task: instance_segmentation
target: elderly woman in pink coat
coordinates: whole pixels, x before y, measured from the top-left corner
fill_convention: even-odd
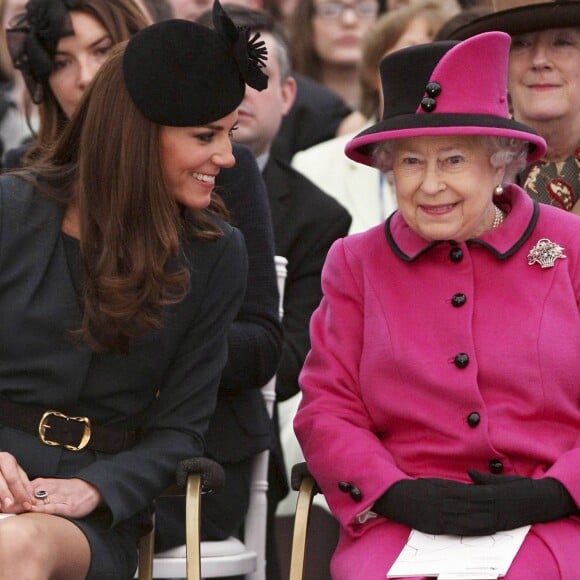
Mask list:
[[[329,253],[322,276],[324,297],[311,322],[312,347],[301,375],[303,399],[293,424],[308,464],[341,526],[341,537],[332,561],[332,580],[382,580],[414,529],[430,534],[481,535],[532,525],[506,576],[507,580],[571,580],[580,578],[580,355],[580,218],[561,210],[535,202],[511,181],[520,167],[543,156],[546,143],[533,130],[509,119],[506,88],[509,35],[491,31],[460,42],[440,42],[403,49],[382,59],[381,74],[385,104],[382,120],[350,141],[345,153],[354,160],[393,172],[399,210],[378,227],[337,241]]]

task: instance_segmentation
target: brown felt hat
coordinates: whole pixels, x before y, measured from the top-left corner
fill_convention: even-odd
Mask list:
[[[451,39],[462,40],[483,32],[494,31],[502,31],[512,35],[523,34],[552,28],[573,27],[580,25],[580,1],[574,0],[556,0],[547,2],[543,0],[493,0],[493,12],[477,19],[459,28],[450,35]]]

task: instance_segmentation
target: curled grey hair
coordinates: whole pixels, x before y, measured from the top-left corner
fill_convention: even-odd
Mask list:
[[[529,151],[528,143],[523,141],[506,137],[477,135],[470,138],[475,142],[484,143],[488,149],[490,156],[490,161],[493,167],[498,167],[505,166],[505,172],[503,182],[505,184],[513,182],[518,172],[522,170],[527,164],[527,155]],[[392,172],[393,156],[397,140],[387,140],[377,144],[374,148],[372,157],[374,165],[383,173],[388,173]]]

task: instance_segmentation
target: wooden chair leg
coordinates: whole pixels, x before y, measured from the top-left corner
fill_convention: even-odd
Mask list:
[[[314,495],[315,482],[312,477],[306,477],[301,481],[297,503],[295,518],[292,545],[289,580],[302,580],[304,570],[306,543],[306,539],[308,528],[310,511]]]
[[[150,532],[140,538],[139,549],[139,553],[138,576],[139,580],[152,580],[153,578],[154,539],[154,527]]]
[[[201,527],[201,495],[202,479],[200,475],[197,474],[193,475],[189,475],[187,479],[186,500],[186,560],[187,580],[201,580],[200,525]]]

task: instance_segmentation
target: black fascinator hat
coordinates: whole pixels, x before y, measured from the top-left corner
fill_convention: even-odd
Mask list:
[[[26,86],[34,103],[39,104],[44,100],[46,83],[54,68],[54,58],[59,40],[63,37],[74,34],[69,12],[74,9],[76,0],[29,0],[26,5],[26,11],[16,16],[9,24],[6,34],[8,48],[14,67],[22,72]]]
[[[267,77],[262,70],[267,56],[264,42],[259,40],[259,35],[250,36],[247,30],[236,27],[220,5],[219,1],[215,0],[213,8],[213,23],[215,30],[190,21],[176,19],[159,22],[140,31],[128,42],[123,59],[123,74],[130,97],[143,116],[157,124],[171,126],[190,126],[203,125],[228,115],[240,104],[244,96],[246,83],[259,91],[267,88]]]

